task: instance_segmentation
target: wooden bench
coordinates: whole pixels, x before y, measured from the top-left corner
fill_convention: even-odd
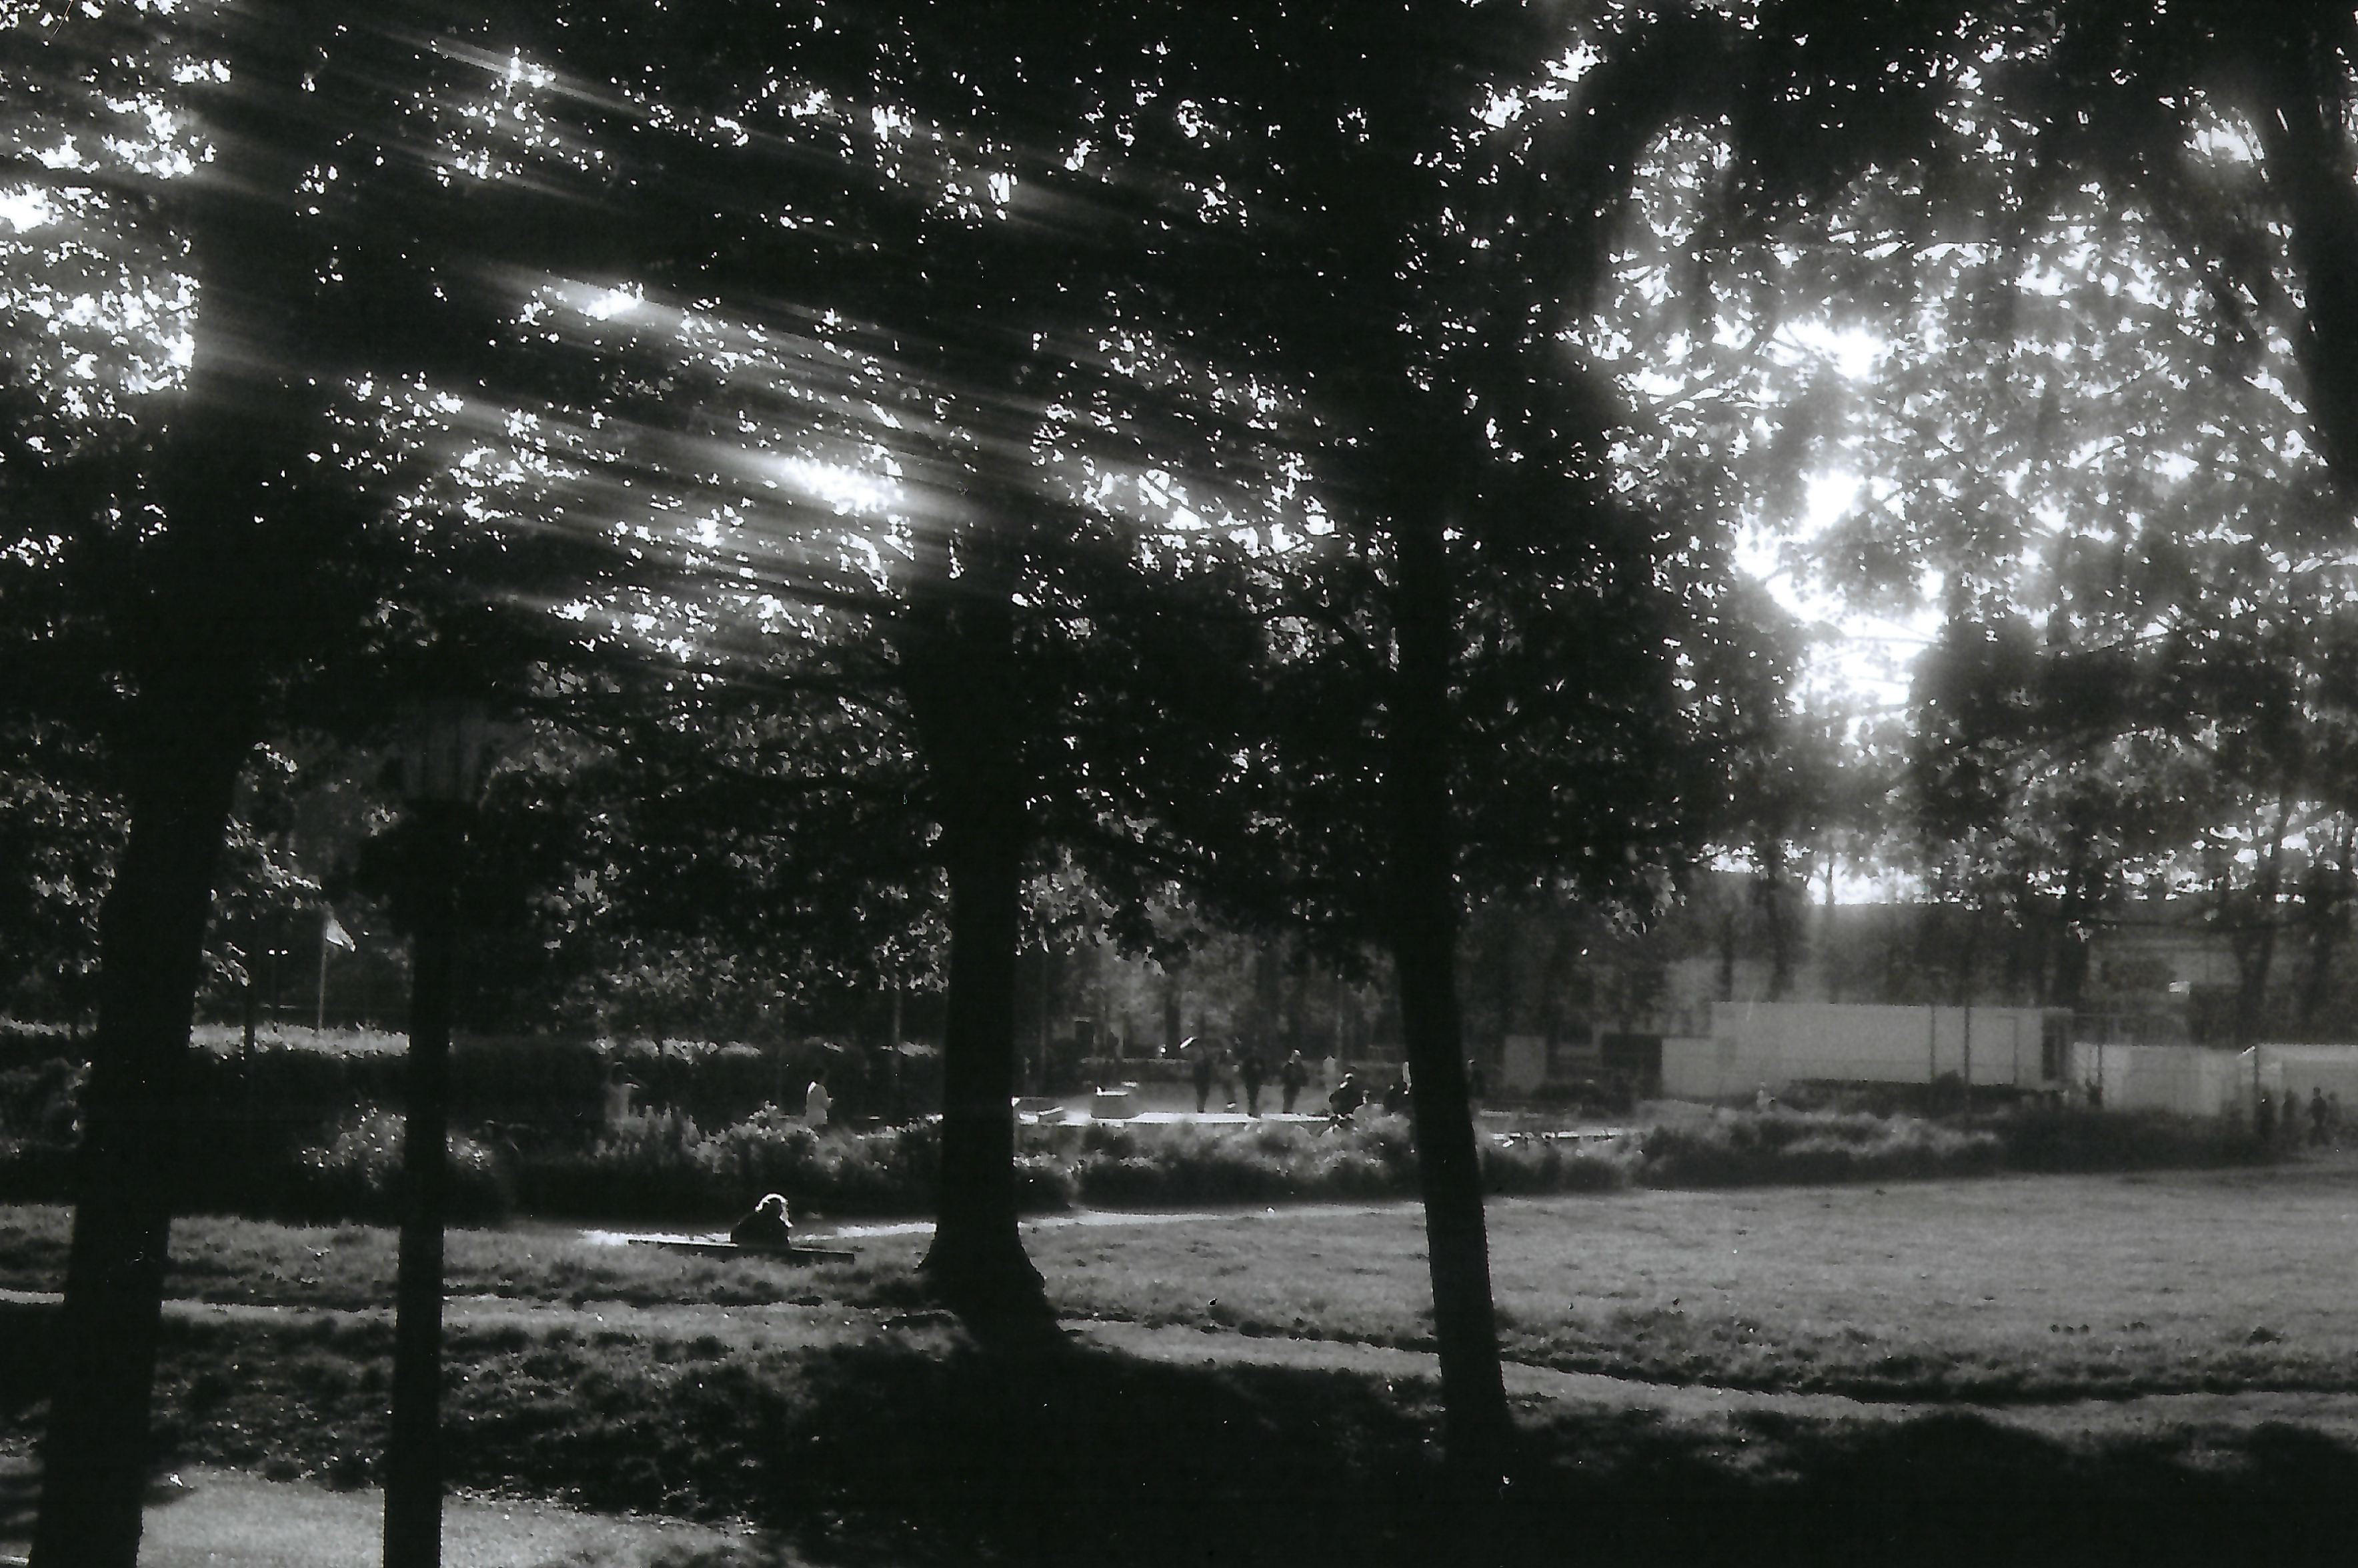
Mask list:
[[[853,1261],[857,1255],[853,1250],[795,1244],[783,1248],[741,1246],[730,1241],[658,1238],[633,1238],[630,1244],[650,1246],[697,1256],[722,1258],[765,1258],[795,1264],[818,1264]]]

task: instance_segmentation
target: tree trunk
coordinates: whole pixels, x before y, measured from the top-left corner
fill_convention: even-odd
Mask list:
[[[184,1145],[184,1075],[212,887],[248,736],[190,693],[154,691],[142,697],[156,730],[134,745],[130,836],[102,913],[99,1022],[86,1095],[76,1204],[43,1457],[45,1476],[31,1555],[38,1568],[132,1568],[137,1558],[148,1465],[150,1411],[172,1206]]]
[[[944,823],[950,894],[950,967],[944,1054],[944,1101],[936,1234],[922,1267],[945,1302],[978,1329],[1031,1326],[1048,1319],[1044,1282],[1021,1245],[1014,1173],[1015,1009],[1019,948],[1022,822],[1021,800],[1004,791],[996,804],[977,799],[986,786],[968,775],[966,805]]]
[[[986,539],[968,553],[979,573],[936,585],[948,590],[911,616],[899,641],[903,676],[931,785],[950,892],[950,960],[943,1054],[944,1097],[936,1233],[922,1267],[941,1299],[979,1334],[1019,1336],[1053,1325],[1043,1281],[1021,1245],[1013,1162],[1022,867],[1029,833],[1020,724],[1015,704],[1011,583],[994,579],[1006,569]]]
[[[2251,929],[2239,943],[2239,995],[2234,1022],[2234,1041],[2246,1045],[2260,1033],[2264,1023],[2267,988],[2273,967],[2282,883],[2282,850],[2293,806],[2293,783],[2288,779],[2272,822],[2266,848],[2253,891],[2254,921]]]
[[[1166,960],[1160,998],[1163,1024],[1163,1044],[1166,1055],[1176,1058],[1184,1035],[1184,996],[1175,960]]]
[[[2342,85],[2335,56],[2300,30],[2290,35],[2255,43],[2266,102],[2254,116],[2268,184],[2282,202],[2289,222],[2288,250],[2305,297],[2303,319],[2294,336],[2294,350],[2307,379],[2303,400],[2321,453],[2346,492],[2358,491],[2358,193],[2348,141],[2339,122]]]
[[[2331,989],[2334,955],[2347,924],[2350,903],[2358,881],[2353,875],[2353,853],[2358,850],[2358,819],[2345,816],[2341,820],[2330,865],[2321,853],[2312,860],[2309,893],[2303,903],[2309,931],[2309,951],[2300,995],[2299,1019],[2304,1038],[2312,1038]]]
[[[1734,1000],[1735,976],[1738,952],[1738,911],[1732,894],[1725,888],[1719,888],[1714,893],[1718,915],[1718,959],[1716,988],[1718,1001]]]
[[[1770,950],[1771,968],[1768,988],[1768,1000],[1784,1001],[1790,992],[1796,960],[1796,933],[1792,926],[1787,884],[1790,867],[1784,845],[1773,841],[1762,847],[1759,853],[1759,880],[1755,890],[1766,925]]]
[[[1418,516],[1395,529],[1399,577],[1394,591],[1397,664],[1388,719],[1390,935],[1396,968],[1433,1296],[1435,1336],[1444,1395],[1446,1461],[1471,1501],[1496,1498],[1511,1461],[1513,1429],[1504,1393],[1490,1278],[1479,1163],[1473,1135],[1455,977],[1455,947],[1461,910],[1453,843],[1450,769],[1455,749],[1449,690],[1453,639],[1452,594],[1438,516]]]
[[[457,943],[459,869],[466,842],[465,808],[439,802],[416,806],[422,827],[418,875],[422,894],[416,934],[404,1152],[404,1212],[399,1239],[393,1376],[384,1493],[384,1568],[434,1568],[440,1561],[444,1487],[438,1409],[442,1390],[442,1331],[453,977]]]

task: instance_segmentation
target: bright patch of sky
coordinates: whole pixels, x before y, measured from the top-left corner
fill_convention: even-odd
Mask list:
[[[1809,556],[1809,547],[1850,510],[1859,498],[1863,481],[1855,473],[1832,467],[1810,478],[1801,517],[1792,533],[1757,523],[1739,533],[1735,552],[1737,568],[1758,581],[1778,603],[1814,630],[1799,676],[1803,692],[1848,692],[1877,710],[1905,705],[1909,683],[1909,666],[1939,625],[1930,595],[1910,613],[1892,614],[1865,610],[1793,569],[1790,561]],[[1801,322],[1781,330],[1777,352],[1790,356],[1811,355],[1829,361],[1841,374],[1855,382],[1870,376],[1887,346],[1879,335],[1854,329],[1837,329],[1820,322]]]
[[[1793,535],[1758,524],[1740,532],[1734,551],[1738,568],[1759,582],[1779,604],[1813,629],[1812,643],[1801,669],[1800,685],[1804,692],[1848,692],[1876,709],[1898,708],[1907,701],[1910,664],[1938,628],[1938,616],[1929,602],[1907,615],[1891,615],[1862,609],[1796,572],[1788,564],[1788,544],[1806,545],[1833,524],[1856,501],[1862,483],[1855,474],[1833,470],[1815,475],[1809,482],[1803,518]]]

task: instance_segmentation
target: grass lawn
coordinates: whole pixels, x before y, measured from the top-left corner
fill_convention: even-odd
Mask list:
[[[1518,1374],[1532,1449],[1520,1526],[1530,1544],[1585,1541],[1625,1562],[1738,1561],[1791,1546],[1814,1561],[2341,1561],[2358,1420],[2358,1166],[2320,1161],[2263,1170],[1502,1199],[1491,1207],[1494,1272],[1509,1356],[1531,1367],[1639,1380],[1604,1402]],[[451,1423],[453,1476],[480,1490],[772,1526],[817,1559],[1017,1563],[1455,1561],[1431,1534],[1434,1397],[1408,1350],[1426,1344],[1421,1215],[1394,1205],[1030,1227],[1027,1244],[1066,1316],[1119,1323],[1052,1363],[1013,1367],[979,1353],[923,1304],[912,1275],[922,1235],[866,1236],[857,1264],[806,1270],[599,1245],[551,1228],[452,1235]],[[169,1321],[160,1422],[176,1457],[362,1483],[382,1434],[394,1248],[390,1232],[190,1219],[175,1227],[176,1295],[226,1305],[178,1309]],[[0,1288],[54,1291],[63,1272],[64,1212],[0,1208]],[[38,1428],[40,1311],[16,1304],[0,1325],[0,1430]],[[1757,1391],[1709,1408],[1653,1384]],[[1825,1395],[1909,1403],[1868,1410]]]
[[[1537,1364],[1661,1380],[1906,1398],[2017,1400],[2224,1389],[2358,1389],[2358,1167],[2302,1164],[2260,1171],[2102,1177],[2014,1177],[1951,1182],[1508,1200],[1490,1207],[1494,1284],[1508,1356]],[[1379,1212],[1271,1211],[1252,1224],[1134,1232],[1074,1229],[1034,1233],[1032,1249],[1067,1313],[1415,1345],[1428,1333],[1420,1214],[1401,1206]]]

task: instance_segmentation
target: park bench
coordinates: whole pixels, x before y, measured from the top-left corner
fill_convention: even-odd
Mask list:
[[[768,1258],[796,1264],[848,1262],[857,1259],[854,1250],[794,1244],[783,1248],[745,1246],[724,1239],[703,1239],[660,1238],[633,1238],[630,1244],[651,1246],[698,1256],[715,1257],[751,1257]]]

